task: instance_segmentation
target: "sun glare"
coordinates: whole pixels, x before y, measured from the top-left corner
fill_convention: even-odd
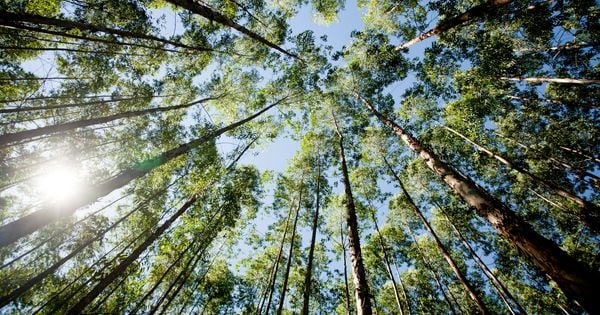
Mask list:
[[[77,171],[71,167],[61,165],[59,166],[55,166],[50,169],[44,169],[41,176],[38,177],[36,181],[36,186],[45,201],[56,202],[65,202],[71,199],[78,191],[80,184],[78,180]]]

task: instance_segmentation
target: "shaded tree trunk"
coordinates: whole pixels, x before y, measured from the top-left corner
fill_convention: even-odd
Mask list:
[[[312,230],[310,247],[308,256],[308,260],[305,275],[303,291],[303,304],[301,314],[304,315],[309,315],[310,295],[312,279],[312,270],[313,266],[314,252],[316,240],[316,235],[319,219],[320,195],[320,183],[321,175],[320,162],[317,157],[317,167],[316,190],[316,203],[315,210],[312,223]]]
[[[356,211],[351,188],[343,145],[343,137],[338,127],[334,115],[334,121],[339,140],[339,150],[345,194],[346,220],[348,227],[348,238],[353,276],[353,280],[355,292],[355,296],[357,305],[357,315],[372,315],[372,310],[369,289],[361,251]]]
[[[447,31],[463,24],[470,23],[490,12],[496,9],[509,4],[513,0],[488,0],[486,3],[475,6],[464,12],[456,16],[443,20],[433,28],[401,45],[396,47],[396,51],[404,49],[424,40],[436,35]]]
[[[365,99],[357,95],[368,109],[384,124],[393,130],[426,164],[437,175],[470,205],[476,209],[479,215],[487,219],[498,232],[517,247],[520,252],[558,284],[567,297],[576,301],[587,311],[591,313],[600,312],[600,302],[594,294],[596,286],[600,281],[600,275],[559,248],[555,243],[536,232],[533,227],[477,185],[470,179],[462,175],[449,165],[443,162],[434,154],[425,149],[418,140],[408,133],[397,124],[380,113]]]
[[[258,34],[233,21],[220,13],[200,3],[189,0],[166,0],[166,1],[175,5],[186,9],[207,19],[234,29],[254,40],[255,40],[269,47],[281,52],[290,57],[297,58],[297,56],[287,51],[281,47],[267,40]]]
[[[123,171],[118,175],[103,183],[96,185],[92,188],[80,194],[79,198],[72,200],[69,204],[62,206],[50,206],[34,212],[14,221],[0,227],[0,248],[7,246],[47,225],[56,221],[61,218],[69,216],[79,208],[89,204],[117,189],[122,187],[136,179],[144,176],[154,169],[190,151],[228,131],[233,130],[242,125],[258,117],[266,111],[284,101],[288,96],[283,98],[246,118],[224,127],[211,132],[206,135],[167,151],[153,158],[139,162],[134,166]]]
[[[523,168],[517,165],[505,157],[497,154],[479,144],[453,129],[447,126],[442,127],[458,136],[464,140],[489,156],[499,161],[510,168],[526,176],[539,185],[543,186],[555,192],[555,193],[572,201],[583,210],[577,215],[585,225],[589,227],[592,231],[596,231],[600,230],[600,207],[582,198],[581,198],[571,191],[557,186],[550,182],[543,179]]]
[[[100,117],[69,122],[61,124],[42,127],[40,128],[12,133],[5,134],[0,136],[0,146],[4,146],[11,143],[25,140],[40,136],[67,131],[88,126],[106,123],[109,122],[120,119],[146,115],[154,113],[158,113],[187,108],[211,100],[218,99],[215,97],[210,97],[189,103],[173,106],[152,108],[141,110],[124,112],[104,117]]]
[[[448,251],[435,232],[404,186],[401,180],[388,162],[386,160],[386,164],[393,176],[396,180],[403,194],[410,206],[415,212],[426,229],[432,237],[437,247],[458,279],[465,289],[470,297],[476,305],[481,314],[491,314],[475,290],[463,273],[458,267]]]

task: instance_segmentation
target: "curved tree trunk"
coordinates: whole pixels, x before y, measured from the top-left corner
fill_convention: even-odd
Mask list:
[[[437,247],[458,279],[465,289],[470,297],[476,305],[481,314],[491,314],[469,281],[458,267],[448,251],[437,235],[412,198],[409,194],[400,178],[386,160],[386,164],[393,176],[396,180],[403,194],[411,207],[433,239]]]
[[[346,220],[348,227],[348,239],[350,251],[351,262],[353,273],[353,278],[357,308],[357,315],[372,315],[372,309],[368,284],[366,277],[366,272],[364,267],[360,244],[357,217],[350,183],[343,144],[343,137],[338,127],[334,117],[334,121],[339,139],[339,150],[345,194]]]
[[[173,106],[152,108],[141,110],[124,112],[104,117],[100,117],[75,121],[42,127],[35,129],[5,134],[0,136],[0,146],[4,146],[12,143],[34,138],[40,136],[69,131],[74,129],[81,128],[93,125],[102,124],[116,120],[146,115],[154,113],[158,113],[187,108],[207,101],[216,99],[216,97],[210,97],[189,103]]]
[[[220,13],[198,2],[195,2],[191,0],[166,0],[166,1],[175,5],[186,9],[207,19],[229,27],[234,29],[254,40],[255,40],[265,45],[281,52],[290,57],[297,58],[297,56],[287,51],[281,47],[269,41],[258,34],[233,21]]]
[[[597,285],[600,281],[600,275],[565,252],[553,242],[536,232],[533,227],[477,185],[470,179],[462,175],[449,165],[443,162],[434,154],[425,149],[418,140],[408,133],[397,124],[378,112],[368,101],[357,94],[367,108],[384,124],[393,130],[406,144],[413,151],[425,162],[427,166],[470,205],[476,209],[479,215],[487,219],[498,232],[517,247],[520,252],[558,284],[567,297],[576,301],[589,313],[600,313],[600,301],[594,293]]]
[[[488,0],[486,3],[475,6],[459,15],[443,20],[433,28],[405,43],[395,48],[396,51],[404,49],[424,40],[458,26],[462,24],[473,22],[475,19],[479,18],[493,10],[509,4],[513,0]]]
[[[271,108],[288,98],[287,96],[283,98],[252,115],[246,118],[224,127],[211,132],[206,135],[167,151],[153,158],[139,162],[134,166],[123,171],[118,175],[103,183],[97,185],[80,194],[79,198],[72,200],[68,205],[54,206],[50,206],[34,212],[14,221],[0,227],[0,248],[7,246],[47,225],[56,221],[61,218],[69,216],[79,208],[90,204],[99,198],[105,196],[113,191],[122,187],[134,180],[142,177],[154,169],[176,158],[185,154],[210,140],[215,138],[226,132],[234,129],[256,118]]]
[[[320,195],[320,187],[321,171],[319,157],[317,157],[317,164],[316,191],[316,203],[315,212],[313,217],[312,228],[311,240],[309,252],[307,265],[305,275],[303,291],[303,304],[301,314],[304,315],[309,315],[310,295],[312,279],[312,270],[313,266],[314,252],[316,240],[316,235],[319,219]]]
[[[512,169],[526,176],[539,185],[543,186],[555,192],[555,193],[572,201],[583,210],[577,215],[585,225],[589,227],[593,231],[600,231],[600,207],[578,196],[571,191],[565,188],[561,188],[548,181],[543,179],[523,168],[518,166],[507,158],[499,155],[486,148],[453,129],[444,125],[442,127],[456,135],[475,147],[482,152],[495,159]]]

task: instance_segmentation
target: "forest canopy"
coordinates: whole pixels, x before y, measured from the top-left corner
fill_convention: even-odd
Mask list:
[[[149,314],[600,314],[600,57],[600,7],[594,0],[354,0],[1,0],[0,9],[0,314],[142,313]]]

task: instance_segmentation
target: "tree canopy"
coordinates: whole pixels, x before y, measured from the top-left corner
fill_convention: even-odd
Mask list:
[[[8,314],[154,313],[195,314],[600,314],[597,292],[600,281],[600,6],[593,0],[462,0],[458,1],[340,0],[4,0],[0,6],[0,310]],[[332,31],[333,25],[342,25],[347,34]]]

